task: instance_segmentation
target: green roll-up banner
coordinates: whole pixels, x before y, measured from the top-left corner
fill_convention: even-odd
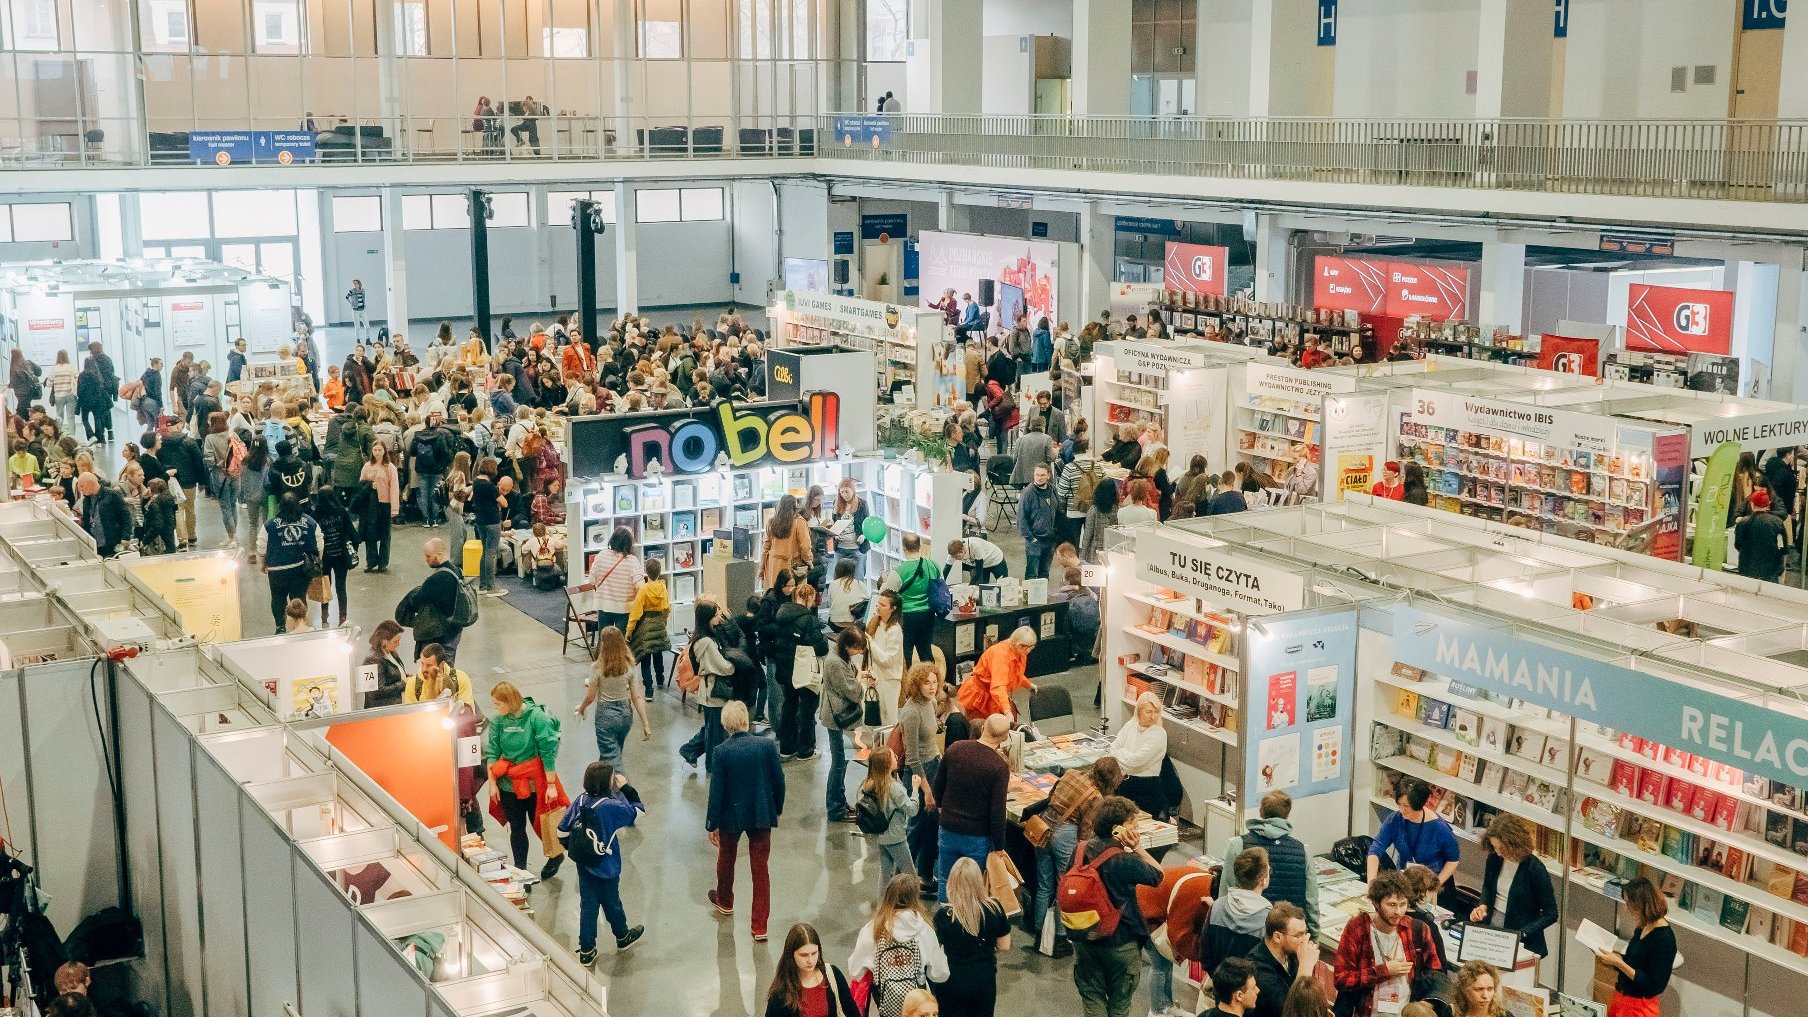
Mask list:
[[[1720,444],[1708,458],[1698,500],[1691,561],[1695,566],[1718,572],[1724,567],[1726,556],[1726,520],[1731,494],[1731,485],[1739,455],[1739,442],[1727,441]]]

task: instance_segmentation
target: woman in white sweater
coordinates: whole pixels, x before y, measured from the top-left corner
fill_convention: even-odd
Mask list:
[[[1125,776],[1118,793],[1136,803],[1143,811],[1160,818],[1166,814],[1168,807],[1160,776],[1163,762],[1167,755],[1167,735],[1161,719],[1162,710],[1160,697],[1151,692],[1145,692],[1136,699],[1135,720],[1122,726],[1113,741],[1110,755],[1118,761]]]
[[[867,630],[869,643],[868,668],[874,677],[880,708],[882,725],[895,724],[904,699],[903,678],[905,653],[901,625],[901,600],[897,592],[887,590],[873,597]]]
[[[931,923],[926,916],[920,897],[921,880],[912,872],[903,872],[893,877],[884,890],[871,922],[862,927],[848,964],[847,977],[856,981],[869,971],[873,973],[872,998],[878,1013],[885,1015],[900,1013],[903,998],[914,988],[928,988],[929,981],[946,982],[950,975],[947,958]],[[919,963],[914,977],[889,977],[902,966],[894,948],[914,949]],[[881,954],[885,955],[883,963],[875,965]]]

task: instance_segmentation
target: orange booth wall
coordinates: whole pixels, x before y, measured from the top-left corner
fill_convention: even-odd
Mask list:
[[[445,727],[443,710],[420,710],[397,715],[351,720],[330,726],[325,738],[425,826],[441,829],[440,839],[456,852],[460,825],[457,803],[454,733]]]

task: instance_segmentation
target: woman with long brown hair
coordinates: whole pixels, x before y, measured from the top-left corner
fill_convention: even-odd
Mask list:
[[[1460,968],[1456,975],[1451,999],[1453,1017],[1504,1017],[1508,1013],[1500,999],[1500,973],[1495,966],[1483,961],[1469,961]]]
[[[1499,813],[1490,820],[1485,837],[1489,854],[1485,865],[1481,903],[1472,910],[1470,920],[1517,933],[1526,949],[1542,957],[1548,953],[1544,929],[1556,922],[1559,916],[1550,874],[1536,853],[1535,829],[1528,821],[1508,813]]]
[[[1626,884],[1621,899],[1638,924],[1623,953],[1610,950],[1596,951],[1599,961],[1617,972],[1615,990],[1607,1009],[1607,1017],[1660,1017],[1660,999],[1666,988],[1676,960],[1677,946],[1674,932],[1667,920],[1668,902],[1649,879],[1639,878]]]
[[[581,721],[592,704],[596,705],[595,731],[600,761],[620,770],[624,746],[635,719],[639,718],[643,731],[643,742],[652,738],[652,732],[640,685],[634,679],[635,659],[620,628],[609,625],[599,633],[597,654],[590,676],[587,680],[585,697],[575,711]]]
[[[811,925],[800,923],[793,926],[786,936],[769,991],[764,1017],[802,1017],[806,1014],[825,1014],[831,1017],[861,1017],[850,990],[847,975],[823,959],[821,937]]]
[[[905,649],[901,624],[902,602],[897,591],[883,590],[874,598],[866,628],[869,644],[868,667],[873,676],[880,710],[880,724],[887,725],[894,723],[907,695],[903,680]]]
[[[795,496],[787,494],[780,499],[773,516],[767,524],[761,558],[761,581],[763,586],[772,586],[779,571],[791,569],[800,563],[807,568],[812,564],[813,559],[808,525],[800,520],[800,506]]]
[[[913,873],[900,873],[888,883],[870,921],[861,928],[848,968],[855,979],[869,972],[873,974],[872,999],[881,1014],[899,1014],[903,998],[914,988],[927,988],[930,982],[944,982],[950,977],[946,956],[924,909],[921,898],[921,880]],[[899,961],[913,951],[917,962],[913,970]]]

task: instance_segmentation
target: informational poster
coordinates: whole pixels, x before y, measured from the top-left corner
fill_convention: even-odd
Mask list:
[[[977,300],[981,291],[980,281],[990,279],[996,286],[1006,284],[1021,288],[1031,321],[1043,316],[1058,322],[1058,245],[1054,242],[929,231],[921,231],[918,240],[920,263],[920,298],[923,307],[950,288],[958,295],[972,293]]]
[[[1261,723],[1249,725],[1250,742],[1245,760],[1249,788],[1243,804],[1252,813],[1264,791],[1285,789],[1297,799],[1347,789],[1349,782],[1346,746],[1351,742],[1358,622],[1354,610],[1341,609],[1314,614],[1252,619],[1245,628],[1248,702],[1265,705]]]
[[[1363,454],[1339,453],[1336,458],[1337,478],[1335,489],[1338,493],[1338,500],[1342,500],[1342,495],[1348,492],[1367,493],[1375,483],[1374,456]]]
[[[1165,289],[1195,295],[1225,296],[1227,292],[1228,248],[1219,246],[1192,244],[1169,241],[1165,246],[1164,276],[1163,285]]]
[[[206,348],[212,345],[215,337],[214,320],[209,298],[202,297],[173,298],[166,301],[165,316],[166,336],[171,346],[176,349]]]
[[[1201,538],[1183,537],[1165,527],[1143,531],[1136,541],[1137,578],[1207,600],[1217,609],[1232,610],[1251,615],[1267,615],[1300,609],[1304,604],[1304,577],[1278,564],[1239,556]]]
[[[75,350],[75,312],[73,296],[28,293],[17,296],[15,309],[20,347],[27,359],[45,369],[52,365],[59,350]]]
[[[129,564],[131,574],[178,612],[183,633],[203,642],[231,642],[242,638],[238,582],[240,567],[236,559],[223,555],[204,555],[140,558]]]
[[[1469,317],[1472,273],[1468,265],[1449,263],[1390,262],[1388,266],[1388,288],[1385,313],[1391,316],[1404,318],[1413,315],[1421,315],[1436,321],[1462,320]]]
[[[1682,561],[1684,538],[1684,501],[1690,464],[1688,434],[1681,430],[1654,435],[1651,440],[1654,480],[1657,502],[1654,508],[1654,528],[1648,553],[1653,556],[1673,561]]]
[[[251,354],[274,353],[295,335],[288,287],[280,284],[273,285],[262,282],[250,282],[239,287],[239,296],[245,337]]]
[[[1389,267],[1386,261],[1330,256],[1319,256],[1314,259],[1314,307],[1331,310],[1351,310],[1366,314],[1377,314],[1386,309]]]
[[[1632,284],[1629,289],[1625,339],[1627,350],[1686,356],[1690,353],[1705,353],[1725,356],[1730,353],[1735,293],[1724,291]]]
[[[1541,337],[1539,353],[1536,365],[1539,369],[1581,376],[1598,377],[1600,372],[1600,344],[1597,339],[1544,333]]]

